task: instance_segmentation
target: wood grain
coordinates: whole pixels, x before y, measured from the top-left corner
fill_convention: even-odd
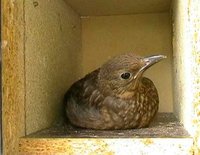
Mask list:
[[[149,155],[158,153],[163,155],[174,154],[178,154],[185,155],[192,154],[191,150],[192,144],[192,139],[190,138],[132,138],[77,138],[20,138],[20,155],[55,155],[59,154],[74,155],[108,155],[131,154],[144,154]]]
[[[161,154],[192,154],[192,148],[193,140],[192,138],[174,116],[172,113],[160,113],[150,127],[142,129],[118,130],[95,130],[79,128],[74,127],[66,125],[65,127],[57,125],[54,127],[37,132],[22,138],[20,138],[19,146],[21,155],[38,154],[44,155],[57,154],[71,154],[75,155],[102,154],[153,154],[158,151]]]
[[[2,112],[3,118],[2,122],[3,126],[2,133],[3,131],[3,154],[8,155],[17,154],[18,148],[19,137],[25,135],[24,106],[24,96],[25,92],[24,83],[24,28],[24,22],[23,1],[11,1],[3,0],[2,3],[2,10],[3,14],[2,29],[3,33],[2,34],[2,76],[3,94],[2,98],[3,102],[3,110]]]

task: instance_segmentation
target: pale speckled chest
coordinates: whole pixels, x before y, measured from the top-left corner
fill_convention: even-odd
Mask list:
[[[154,85],[149,79],[145,78],[143,78],[141,82],[141,84],[137,91],[135,91],[133,96],[130,98],[125,99],[119,98],[109,98],[109,101],[105,101],[107,105],[108,106],[101,106],[104,107],[100,110],[105,122],[107,127],[118,129],[122,128],[126,129],[127,128],[136,128],[147,127],[150,123],[155,115],[157,113],[158,109],[159,100],[157,91]]]

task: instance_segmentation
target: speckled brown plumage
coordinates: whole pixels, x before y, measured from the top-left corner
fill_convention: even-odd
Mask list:
[[[156,88],[151,80],[145,77],[142,77],[144,71],[148,68],[162,59],[166,57],[161,55],[147,57],[143,57],[137,56],[132,53],[128,53],[114,58],[105,63],[102,67],[90,73],[80,80],[74,83],[66,93],[64,102],[65,102],[66,115],[68,119],[73,125],[86,128],[99,129],[119,129],[138,128],[147,127],[150,123],[154,117],[158,110],[159,99],[158,94]]]

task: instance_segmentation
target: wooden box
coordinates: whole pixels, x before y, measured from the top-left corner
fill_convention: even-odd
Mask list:
[[[148,0],[144,1],[134,0],[117,1],[113,0],[49,0],[11,1],[2,0],[2,53],[3,115],[3,153],[8,154],[153,154],[157,152],[161,154],[198,154],[200,144],[199,140],[200,108],[200,88],[199,81],[200,73],[198,65],[200,64],[200,16],[198,12],[200,11],[199,0],[190,1],[180,0]],[[63,126],[55,125],[56,120],[61,117],[63,95],[71,84],[87,73],[93,70],[112,57],[127,52],[133,52],[140,55],[164,54],[169,58],[151,68],[145,75],[153,80],[158,90],[160,98],[160,104],[158,117],[150,128],[138,130],[112,131],[76,130],[66,131]]]

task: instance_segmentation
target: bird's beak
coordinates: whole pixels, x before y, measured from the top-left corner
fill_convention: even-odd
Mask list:
[[[144,65],[135,76],[134,78],[135,80],[138,76],[138,75],[142,73],[147,69],[153,65],[157,63],[163,59],[168,57],[167,56],[161,55],[152,55],[154,56],[144,57],[143,59]]]
[[[154,55],[152,56],[151,56],[143,58],[143,60],[145,64],[142,68],[144,70],[148,68],[162,60],[162,59],[167,58],[166,56],[162,55]]]

